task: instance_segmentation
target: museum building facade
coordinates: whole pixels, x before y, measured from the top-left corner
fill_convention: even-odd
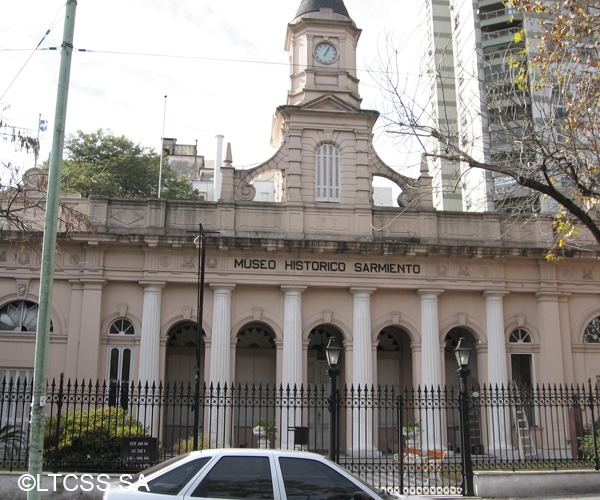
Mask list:
[[[291,55],[288,101],[276,110],[271,141],[278,147],[273,157],[251,170],[236,170],[229,154],[222,169],[219,201],[134,200],[108,198],[72,199],[72,203],[94,220],[95,231],[62,236],[56,262],[48,376],[79,380],[104,380],[123,383],[193,382],[195,378],[200,257],[199,224],[205,233],[205,280],[202,318],[201,381],[218,386],[237,384],[302,387],[326,383],[325,348],[330,337],[335,336],[343,348],[341,385],[360,387],[439,387],[458,384],[453,349],[461,336],[474,345],[471,381],[500,386],[511,384],[571,384],[600,378],[599,295],[600,263],[590,239],[587,251],[576,251],[560,262],[547,262],[545,255],[552,242],[552,221],[541,216],[525,221],[503,214],[434,211],[432,178],[425,158],[418,179],[406,177],[386,166],[373,149],[372,136],[378,112],[361,109],[356,69],[356,47],[361,34],[342,2],[304,1],[287,30],[286,49]],[[0,377],[32,377],[40,265],[35,250],[0,242]],[[282,202],[255,202],[252,179],[275,170],[282,177]],[[373,178],[387,178],[401,189],[397,207],[376,207],[372,202]]]

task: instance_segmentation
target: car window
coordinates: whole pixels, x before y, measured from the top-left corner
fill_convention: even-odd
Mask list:
[[[354,483],[326,464],[315,460],[307,459],[281,457],[279,461],[283,478],[286,495],[288,500],[352,500],[356,491],[362,491]]]
[[[147,477],[152,474],[169,467],[174,464],[178,462],[186,459],[191,453],[187,453],[172,458],[146,469],[141,472],[134,475],[132,479],[132,482],[139,480],[141,476]]]
[[[202,468],[212,457],[203,457],[198,459],[185,463],[157,477],[138,487],[138,490],[156,494],[177,495]]]
[[[272,500],[274,496],[269,457],[241,456],[230,456],[221,458],[210,470],[191,496],[197,498],[257,499]]]

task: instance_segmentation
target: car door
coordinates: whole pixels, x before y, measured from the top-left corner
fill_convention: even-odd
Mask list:
[[[364,500],[368,499],[373,500],[378,498],[375,494],[366,491],[356,483],[327,463],[306,457],[293,457],[279,456],[278,462],[284,489],[287,500],[352,500],[359,499]]]
[[[281,500],[279,485],[274,483],[273,465],[269,455],[225,455],[218,459],[208,470],[203,472],[199,480],[195,481],[187,490],[184,499],[190,499],[202,498],[207,499],[238,499],[261,500]]]

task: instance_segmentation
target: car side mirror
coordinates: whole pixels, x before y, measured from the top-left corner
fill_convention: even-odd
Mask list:
[[[363,491],[356,491],[354,495],[354,500],[374,500],[369,494]]]

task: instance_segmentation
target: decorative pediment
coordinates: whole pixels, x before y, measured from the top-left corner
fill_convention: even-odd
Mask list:
[[[302,109],[307,110],[329,111],[338,112],[358,112],[359,110],[353,107],[343,100],[332,94],[326,94],[299,107]]]

